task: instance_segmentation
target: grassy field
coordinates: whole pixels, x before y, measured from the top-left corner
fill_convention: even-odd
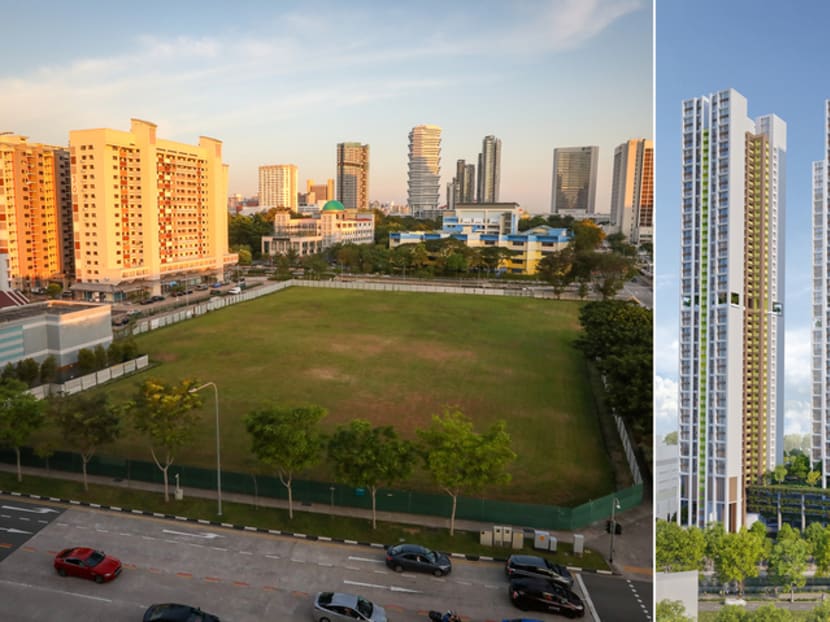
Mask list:
[[[545,504],[576,505],[614,490],[614,469],[606,456],[583,356],[571,344],[579,331],[578,303],[536,299],[293,288],[137,337],[139,347],[155,364],[152,369],[105,387],[115,403],[128,397],[141,379],[150,375],[174,382],[186,377],[215,382],[219,388],[224,470],[249,471],[257,467],[242,420],[249,411],[269,405],[319,404],[330,411],[323,425],[329,430],[356,417],[393,426],[408,439],[447,405],[457,406],[482,429],[500,418],[506,420],[518,458],[512,467],[511,486],[487,492],[489,497]],[[194,444],[178,455],[176,462],[211,468],[215,461],[213,391],[204,390],[203,421]],[[149,461],[149,451],[132,435],[100,452]],[[329,467],[322,465],[304,477],[331,479]],[[411,487],[428,489],[423,483]]]

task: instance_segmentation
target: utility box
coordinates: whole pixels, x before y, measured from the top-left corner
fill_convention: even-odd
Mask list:
[[[508,526],[502,526],[502,546],[509,547],[512,545],[513,539],[513,532],[512,527]]]
[[[493,546],[499,546],[497,547],[503,546],[504,541],[503,537],[503,533],[504,527],[496,524],[493,528]]]
[[[550,537],[549,532],[545,531],[538,530],[534,530],[534,548],[538,550],[549,550],[549,541]]]
[[[524,534],[523,530],[517,530],[513,532],[512,549],[516,550],[520,550],[524,545]]]
[[[177,487],[174,492],[174,494],[175,500],[179,501],[183,500],[183,489],[179,487]]]
[[[581,556],[584,552],[584,536],[580,534],[575,534],[573,537],[573,550],[574,554]]]
[[[480,545],[484,546],[488,546],[493,547],[493,530],[480,530]]]
[[[554,536],[550,536],[549,541],[549,550],[553,552],[557,551],[558,542],[556,537]]]

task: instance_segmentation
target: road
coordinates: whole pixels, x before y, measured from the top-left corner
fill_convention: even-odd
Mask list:
[[[454,560],[453,574],[443,578],[410,573],[395,573],[384,566],[382,549],[298,539],[118,513],[0,500],[0,505],[22,509],[0,511],[0,550],[7,554],[0,564],[0,603],[14,603],[14,610],[0,615],[2,619],[31,622],[53,619],[58,611],[62,621],[137,620],[145,608],[155,602],[180,602],[195,604],[226,619],[247,622],[275,619],[295,622],[310,620],[312,594],[321,590],[354,591],[386,607],[393,621],[425,621],[428,609],[456,608],[466,620],[499,620],[517,615],[508,598],[502,563]],[[125,570],[115,581],[102,585],[78,579],[58,577],[51,564],[56,551],[72,545],[91,545],[121,559]],[[576,591],[585,598],[584,586],[615,603],[615,612],[622,611],[619,601],[630,596],[630,589],[620,577],[578,575]],[[543,621],[562,619],[550,614],[532,614]],[[33,518],[38,526],[28,529],[19,527]],[[614,614],[605,620],[627,620]],[[584,620],[596,620],[589,612]]]

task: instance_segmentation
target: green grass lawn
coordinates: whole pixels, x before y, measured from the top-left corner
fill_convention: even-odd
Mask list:
[[[249,472],[257,467],[242,420],[249,411],[273,404],[289,406],[311,403],[323,406],[330,412],[323,424],[327,431],[356,417],[394,426],[401,435],[411,438],[447,405],[457,406],[474,420],[479,431],[500,419],[506,420],[518,458],[512,466],[512,484],[488,492],[488,497],[535,503],[573,506],[615,490],[614,470],[605,452],[583,355],[572,344],[579,331],[577,302],[517,298],[316,289],[296,287],[136,337],[140,350],[149,353],[153,368],[104,387],[116,403],[128,397],[141,379],[152,375],[174,383],[186,377],[215,382],[219,388],[224,470]],[[175,462],[211,468],[215,462],[214,401],[212,390],[204,390],[203,418],[194,444],[181,452]],[[120,441],[99,451],[128,458],[151,460],[146,446],[131,432]],[[301,477],[331,480],[333,476],[328,466],[322,465]],[[61,445],[54,431],[40,438]],[[422,481],[405,485],[421,490],[430,488]]]

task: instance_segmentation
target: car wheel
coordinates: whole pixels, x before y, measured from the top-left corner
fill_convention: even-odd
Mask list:
[[[394,567],[394,571],[399,573],[404,571],[403,567],[400,564],[396,564]]]
[[[319,619],[319,622],[330,622],[329,618],[323,617]]]
[[[440,569],[435,569],[433,573],[435,577],[442,577],[444,574],[444,572]]]
[[[94,579],[96,583],[100,583],[99,584],[103,583],[103,577],[99,575],[96,575]]]
[[[61,568],[60,567],[57,571],[60,576],[62,577],[66,577],[67,575],[67,573],[65,569]]]

